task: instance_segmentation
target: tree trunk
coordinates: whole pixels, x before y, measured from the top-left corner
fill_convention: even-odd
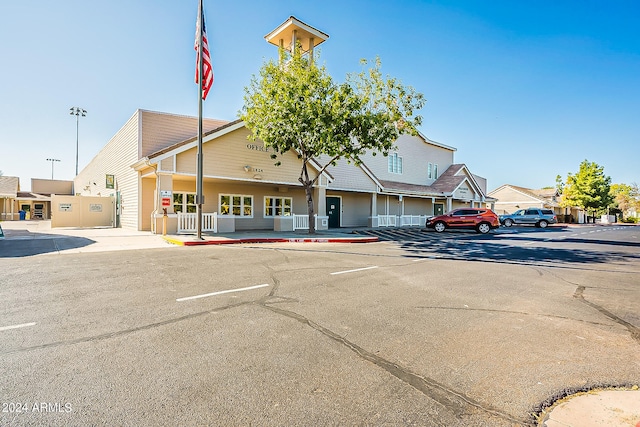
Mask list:
[[[308,215],[309,225],[308,234],[315,234],[315,225],[313,195],[313,188],[311,183],[309,181],[308,185],[305,185],[305,190],[308,208]]]
[[[309,179],[308,171],[307,166],[307,162],[303,160],[303,164],[301,176],[298,180],[302,183],[305,190],[306,197],[308,209],[308,221],[309,223],[308,234],[315,234],[314,206],[313,201],[313,181]]]

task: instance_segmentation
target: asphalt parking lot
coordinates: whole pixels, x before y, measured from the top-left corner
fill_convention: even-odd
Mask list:
[[[166,245],[129,251],[57,251],[31,256],[0,258],[0,311],[4,323],[0,324],[0,395],[5,403],[25,403],[25,412],[0,413],[1,425],[355,425],[496,426],[534,425],[538,416],[558,399],[577,391],[604,387],[631,387],[639,383],[640,265],[638,228],[585,227],[541,230],[530,228],[487,235],[463,232],[437,234],[416,229],[404,237],[364,245],[287,243],[227,245],[189,248]],[[84,238],[98,242],[107,238],[94,231]],[[40,402],[52,411],[33,411]]]

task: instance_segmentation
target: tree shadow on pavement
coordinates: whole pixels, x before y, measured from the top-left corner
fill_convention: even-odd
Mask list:
[[[67,236],[52,234],[30,233],[26,235],[22,232],[19,237],[14,238],[8,237],[0,241],[0,258],[17,258],[49,253],[54,253],[65,250],[85,247],[95,243],[95,241],[84,237]]]
[[[598,264],[613,263],[626,264],[630,262],[640,260],[640,254],[636,253],[613,251],[597,251],[527,246],[516,246],[498,242],[490,242],[491,236],[487,238],[471,240],[462,239],[432,240],[420,242],[403,242],[402,247],[414,256],[435,256],[442,258],[459,260],[488,261],[521,264]],[[603,242],[603,244],[624,244],[620,242]],[[584,243],[595,243],[585,239]],[[627,244],[631,246],[636,244]]]

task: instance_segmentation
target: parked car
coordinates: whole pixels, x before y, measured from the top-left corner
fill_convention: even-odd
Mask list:
[[[549,209],[533,208],[529,208],[525,209],[521,209],[509,215],[502,215],[499,217],[500,223],[506,227],[510,227],[515,224],[520,225],[534,225],[540,228],[546,228],[549,224],[553,224],[557,223],[557,217],[553,211]]]
[[[477,208],[459,208],[442,215],[431,217],[426,220],[426,228],[432,228],[437,232],[442,232],[448,228],[468,228],[475,229],[477,233],[487,234],[490,230],[498,228],[500,224],[498,216],[491,209]]]

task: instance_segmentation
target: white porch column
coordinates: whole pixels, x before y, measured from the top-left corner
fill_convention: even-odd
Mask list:
[[[448,212],[452,210],[452,197],[447,197],[446,200],[446,212]]]
[[[316,215],[319,219],[316,224],[316,230],[324,230],[328,229],[328,221],[326,205],[326,186],[319,186],[314,189],[314,200],[316,203],[316,207],[315,209]]]
[[[375,193],[371,193],[370,210],[368,221],[368,223],[369,227],[376,228],[380,225],[378,224],[377,203],[377,193],[373,192]]]
[[[314,188],[314,199],[316,203],[316,207],[315,211],[318,216],[326,216],[326,187],[320,186]]]
[[[370,212],[370,216],[375,217],[378,215],[377,212],[377,193],[372,193],[371,196]]]

